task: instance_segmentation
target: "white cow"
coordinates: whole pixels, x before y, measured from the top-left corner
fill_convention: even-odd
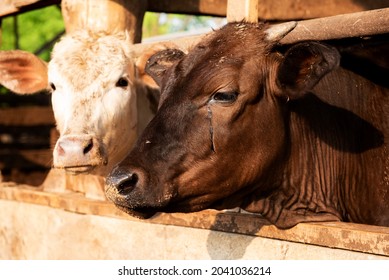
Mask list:
[[[65,170],[73,174],[93,174],[98,176],[99,186],[103,188],[102,179],[117,163],[123,159],[134,143],[137,137],[152,117],[156,109],[158,100],[158,90],[147,86],[139,79],[139,72],[131,53],[131,44],[126,34],[120,34],[112,35],[80,30],[64,36],[55,46],[52,53],[52,57],[48,65],[37,57],[30,53],[21,51],[0,51],[0,83],[17,93],[31,93],[46,89],[50,89],[52,93],[52,105],[60,137],[55,146],[53,153],[53,167]],[[102,197],[103,189],[96,195]],[[144,57],[139,61],[145,61]]]

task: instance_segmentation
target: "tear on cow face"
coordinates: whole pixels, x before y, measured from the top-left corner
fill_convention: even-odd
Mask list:
[[[136,97],[134,91],[134,64],[131,60],[128,49],[129,43],[124,36],[116,35],[103,36],[84,32],[79,32],[65,37],[55,46],[49,66],[49,82],[52,92],[52,104],[60,136],[55,146],[53,156],[53,164],[55,168],[63,168],[70,172],[75,173],[91,172],[103,175],[116,163],[120,161],[133,144],[137,136],[137,116]]]

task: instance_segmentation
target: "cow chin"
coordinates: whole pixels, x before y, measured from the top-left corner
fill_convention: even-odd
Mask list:
[[[92,172],[96,167],[97,166],[91,165],[88,165],[84,166],[80,166],[64,167],[64,170],[68,173],[74,175],[83,174],[87,174]]]

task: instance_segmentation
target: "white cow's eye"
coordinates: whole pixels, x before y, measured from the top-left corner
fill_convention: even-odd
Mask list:
[[[53,90],[51,91],[55,91],[56,89],[55,85],[53,84],[55,83],[51,83],[49,84],[51,89]]]
[[[127,79],[122,77],[122,78],[119,79],[116,84],[117,87],[127,87],[128,85],[128,81]]]

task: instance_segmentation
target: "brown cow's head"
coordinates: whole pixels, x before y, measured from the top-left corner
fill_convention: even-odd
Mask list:
[[[287,153],[286,145],[287,123],[286,105],[287,100],[300,97],[315,85],[321,78],[338,64],[339,55],[333,48],[317,43],[305,43],[292,46],[284,56],[274,50],[276,41],[270,40],[266,24],[231,23],[205,38],[186,55],[178,50],[165,50],[155,55],[149,60],[147,69],[161,87],[162,92],[160,105],[156,116],[147,127],[129,156],[115,168],[107,179],[106,191],[107,197],[123,210],[144,217],[149,217],[158,211],[167,212],[190,212],[210,208],[224,208],[240,206],[250,194],[264,195],[277,185],[283,160]]]

